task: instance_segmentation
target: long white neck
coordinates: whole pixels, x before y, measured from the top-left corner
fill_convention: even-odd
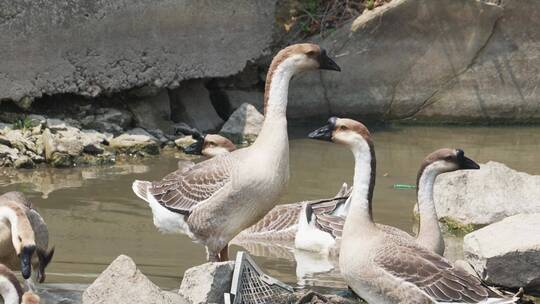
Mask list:
[[[294,61],[290,58],[283,61],[276,66],[267,80],[269,83],[266,94],[265,115],[263,125],[254,145],[258,145],[264,142],[274,145],[276,140],[284,140],[288,141],[287,132],[286,110],[288,101],[288,90],[290,81],[295,72]]]
[[[375,175],[375,169],[371,166],[376,162],[372,162],[372,154],[369,145],[363,140],[359,145],[351,148],[355,160],[352,197],[350,204],[350,209],[344,225],[344,238],[357,235],[358,234],[362,234],[362,228],[371,228],[375,227],[372,217],[371,210],[372,183],[374,183],[374,178],[372,179],[372,174]]]
[[[19,304],[20,302],[20,297],[17,291],[17,290],[13,284],[9,279],[4,276],[0,276],[0,295],[1,295],[3,299],[5,304]]]
[[[13,245],[17,252],[19,251],[20,247],[20,242],[18,238],[19,234],[18,227],[18,218],[15,211],[12,209],[8,207],[3,206],[1,207],[0,208],[0,221],[6,221],[8,222],[11,229],[11,233]]]
[[[444,253],[444,242],[440,228],[433,197],[435,179],[439,174],[439,172],[434,165],[429,165],[422,172],[418,182],[418,206],[420,217],[420,225],[419,232],[417,236],[418,243],[437,253],[441,254]]]

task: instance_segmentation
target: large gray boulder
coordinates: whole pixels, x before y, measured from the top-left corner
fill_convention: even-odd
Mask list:
[[[69,93],[96,96],[104,92],[110,92],[148,85],[159,87],[175,87],[183,79],[230,76],[241,70],[248,60],[258,58],[271,42],[274,23],[274,0],[240,0],[224,1],[174,0],[62,1],[50,0],[31,2],[15,0],[2,0],[0,4],[0,37],[3,42],[0,48],[0,64],[3,68],[0,74],[0,99],[12,99],[27,108],[29,99],[47,94]]]
[[[435,184],[434,196],[438,217],[443,220],[465,225],[469,224],[478,225],[490,224],[512,215],[523,213],[533,213],[540,212],[540,177],[521,172],[515,171],[503,164],[491,161],[481,165],[480,170],[465,170],[444,174],[438,177]]]
[[[482,277],[488,283],[506,287],[515,288],[523,287],[528,291],[540,292],[540,213],[515,215],[466,235],[464,239],[464,253],[466,259]]]
[[[298,77],[291,85],[288,113],[290,117],[299,117],[345,115],[380,120],[407,119],[440,122],[513,122],[540,121],[540,113],[537,109],[540,92],[535,89],[540,77],[535,67],[540,65],[540,35],[536,29],[540,26],[540,2],[532,0],[519,1],[445,0],[395,0],[371,11],[366,11],[356,20],[324,38],[314,38],[337,58],[337,63],[343,68],[341,73],[311,73]]]
[[[227,261],[229,262],[207,263],[187,269],[184,275],[180,288],[179,293],[192,304],[219,303],[223,303],[224,293],[230,291],[233,271],[235,265],[234,261]]]
[[[163,291],[149,280],[137,267],[131,258],[122,254],[116,258],[84,292],[82,304],[130,304],[134,303],[149,304],[178,304],[189,303],[179,295],[171,292]]]

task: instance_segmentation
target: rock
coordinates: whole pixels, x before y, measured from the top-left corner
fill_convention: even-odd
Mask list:
[[[225,262],[207,263],[187,269],[184,274],[180,288],[179,293],[182,296],[193,304],[214,303],[223,303],[224,292],[230,292],[233,271],[235,265],[234,261]]]
[[[131,155],[155,155],[159,154],[159,145],[156,138],[144,130],[140,128],[135,128],[117,137],[113,138],[110,142],[110,146],[120,152]]]
[[[222,128],[220,132],[235,137],[239,137],[243,138],[251,136],[252,137],[256,137],[259,133],[262,126],[264,120],[264,116],[260,113],[257,110],[254,106],[250,104],[244,103],[232,114]]]
[[[19,100],[24,97],[35,97],[65,93],[93,96],[149,85],[161,88],[171,87],[184,79],[222,77],[235,74],[244,68],[247,61],[258,58],[271,44],[274,25],[274,12],[275,0],[241,0],[202,2],[197,0],[175,1],[142,1],[118,0],[112,5],[108,1],[89,2],[71,1],[67,3],[50,0],[34,3],[6,0],[1,7],[7,11],[0,16],[0,40],[10,42],[10,47],[3,49],[0,64],[3,68],[0,78],[0,99]],[[26,56],[22,61],[21,54],[39,54],[39,56]],[[165,21],[157,27],[156,20]],[[34,45],[27,41],[39,41]]]
[[[54,132],[46,128],[41,137],[46,161],[56,167],[70,167],[79,164],[88,164],[96,162],[101,163],[107,163],[114,162],[114,155],[110,154],[102,155],[103,153],[96,154],[92,153],[89,155],[100,155],[98,159],[92,159],[88,157],[82,157],[82,154],[85,153],[85,148],[91,145],[98,149],[102,150],[101,144],[107,142],[112,136],[92,130],[87,130],[81,131],[72,127],[66,126],[65,130]]]
[[[204,86],[203,82],[199,80],[189,80],[181,83],[181,86],[177,89],[171,91],[170,94],[171,98],[172,120],[176,122],[182,122],[186,123],[190,126],[204,132],[212,131],[216,131],[223,123],[222,119],[217,114],[211,102],[208,90]]]
[[[464,239],[464,253],[466,259],[487,283],[510,288],[524,287],[527,292],[540,293],[540,213],[522,214],[512,216],[466,235]]]
[[[438,216],[441,220],[463,225],[483,225],[495,222],[509,216],[521,213],[533,213],[540,212],[540,176],[535,176],[513,170],[503,164],[491,161],[486,164],[482,164],[480,170],[463,170],[445,174],[438,177],[435,184],[434,197]]]
[[[174,123],[171,119],[171,108],[169,100],[169,95],[166,89],[162,89],[158,95],[154,96],[134,98],[127,104],[134,115],[135,122],[137,126],[146,129],[160,129],[169,134],[173,134],[173,127]]]
[[[163,291],[149,280],[144,274],[143,275],[129,256],[121,255],[115,259],[83,293],[82,304],[113,304],[128,303],[161,304],[177,304],[188,303],[179,295],[169,292]]]
[[[5,133],[5,135],[0,135],[0,144],[4,144],[17,149],[21,152],[28,150],[32,151],[36,151],[36,145],[31,141],[30,136],[31,138],[31,133],[27,131],[16,129],[18,130],[11,130]]]
[[[5,131],[10,130],[12,129],[12,125],[11,124],[7,124],[2,122],[0,122],[0,134],[3,134]]]
[[[31,169],[35,167],[35,164],[31,158],[23,155],[23,156],[18,157],[13,163],[13,167],[18,169],[21,168],[27,169]]]
[[[0,166],[8,166],[12,164],[19,156],[18,155],[19,151],[17,149],[8,147],[8,146],[1,144],[0,145]]]
[[[59,119],[51,118],[47,119],[46,120],[46,127],[53,131],[63,130],[67,130],[67,124],[63,121]]]
[[[102,132],[111,133],[115,135],[121,134],[125,129],[130,127],[133,119],[131,114],[127,111],[111,108],[99,108],[95,113],[95,114],[84,117],[81,121],[82,126],[87,129],[93,129]]]
[[[177,147],[182,149],[196,142],[196,140],[191,136],[182,136],[184,137],[177,138],[174,142]]]
[[[233,111],[237,109],[242,105],[246,103],[253,105],[261,114],[264,110],[264,93],[260,91],[254,91],[232,90],[226,90],[225,93],[227,97],[230,106]]]
[[[45,116],[34,114],[30,114],[32,115],[28,115],[27,118],[31,127],[35,127],[43,125],[47,124],[46,123],[47,118]]]
[[[343,69],[341,73],[327,72],[303,74],[292,81],[289,94],[288,116],[295,118],[341,116],[356,116],[365,119],[387,120],[392,119],[420,118],[421,109],[434,104],[448,105],[448,109],[443,118],[436,113],[422,114],[422,119],[433,121],[454,117],[458,121],[469,121],[473,113],[467,113],[471,106],[480,107],[496,97],[490,90],[488,84],[462,97],[457,90],[461,85],[473,88],[474,80],[457,84],[453,82],[460,75],[470,70],[472,65],[478,63],[478,56],[485,55],[485,47],[491,45],[494,31],[505,32],[505,28],[496,24],[506,12],[502,7],[481,1],[467,0],[420,1],[416,0],[393,0],[387,4],[365,12],[354,22],[345,25],[323,39],[315,38],[328,52],[336,57],[336,61]],[[498,48],[494,45],[490,62],[483,63],[494,69],[499,66],[501,58],[511,58],[513,52],[508,47]],[[537,79],[538,74],[529,69],[528,77],[518,84],[505,78],[506,87],[515,86],[514,90],[526,84],[532,88],[535,82],[526,79]],[[531,18],[530,22],[512,26],[517,32],[527,26],[535,42],[540,38],[533,30],[538,21]],[[504,77],[492,70],[491,75],[476,75],[480,81],[498,85],[494,78]],[[540,8],[537,3],[528,2],[526,5],[516,3],[512,6],[523,6],[524,10]],[[449,87],[456,87],[456,96],[443,96],[442,92]],[[507,35],[508,43],[513,44],[514,35]],[[522,105],[508,102],[508,107],[517,108]],[[452,103],[452,97],[459,99],[459,104]],[[540,51],[531,49],[531,57]],[[539,100],[535,95],[531,100]]]

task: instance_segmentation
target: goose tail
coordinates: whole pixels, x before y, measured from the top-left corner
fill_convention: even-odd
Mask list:
[[[151,183],[152,182],[135,180],[132,185],[132,189],[135,194],[140,198],[148,202],[148,189],[151,185]]]

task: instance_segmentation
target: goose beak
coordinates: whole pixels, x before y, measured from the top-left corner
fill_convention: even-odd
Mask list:
[[[321,52],[319,60],[319,69],[326,70],[332,70],[340,72],[342,70],[341,69],[334,60],[330,58],[327,54],[326,50],[322,49]]]
[[[197,139],[196,142],[188,146],[183,149],[186,154],[199,155],[203,154],[202,153],[203,146],[204,142],[204,138],[199,138],[201,139]]]
[[[315,130],[310,133],[309,133],[308,137],[312,139],[315,139],[327,141],[331,141],[333,127],[329,124]]]
[[[460,169],[480,169],[480,167],[476,162],[469,158],[464,156],[463,159],[460,164]]]
[[[21,272],[24,279],[26,279],[30,278],[31,274],[31,267],[32,269],[31,262],[32,256],[35,250],[35,246],[31,245],[33,246],[25,246],[22,251],[20,255]]]

